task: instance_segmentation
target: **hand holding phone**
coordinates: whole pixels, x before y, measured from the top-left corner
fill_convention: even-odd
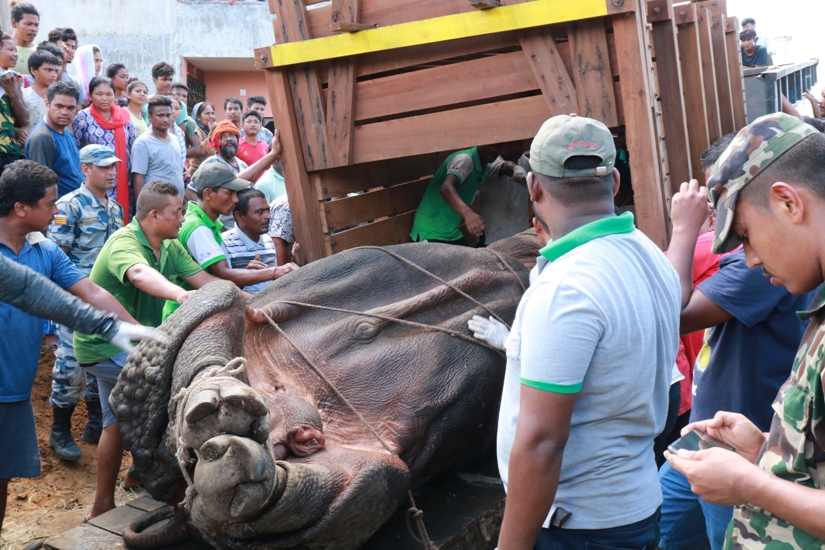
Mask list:
[[[678,450],[697,451],[713,448],[720,448],[728,451],[735,452],[734,447],[717,439],[698,429],[695,429],[677,440],[667,447],[671,453],[678,454]]]

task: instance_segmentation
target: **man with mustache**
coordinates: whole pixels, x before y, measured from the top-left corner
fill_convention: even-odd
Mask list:
[[[86,276],[90,276],[95,261],[108,238],[123,226],[124,218],[123,208],[106,194],[114,187],[116,166],[120,161],[111,148],[92,143],[80,150],[79,161],[85,180],[78,189],[63,196],[56,203],[59,211],[49,228],[49,237],[67,254],[74,265]],[[58,348],[55,352],[56,361],[52,373],[53,377],[50,401],[55,416],[49,440],[57,455],[64,460],[78,460],[83,456],[72,435],[72,416],[82,394],[86,403],[89,419],[81,436],[82,441],[97,445],[103,429],[103,419],[96,378],[82,369],[74,356],[72,330],[65,326],[55,324]],[[71,84],[59,83],[70,88]]]
[[[39,121],[35,121],[36,126],[26,142],[24,150],[26,158],[52,169],[58,176],[58,196],[61,197],[78,189],[85,179],[81,169],[77,145],[74,135],[66,130],[71,124],[76,113],[79,96],[76,88],[69,82],[57,81],[49,86],[46,97],[46,115]]]

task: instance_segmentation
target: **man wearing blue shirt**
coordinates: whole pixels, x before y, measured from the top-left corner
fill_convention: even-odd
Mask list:
[[[85,179],[81,169],[76,140],[71,132],[65,131],[71,124],[77,111],[78,97],[77,89],[68,82],[59,81],[50,85],[47,92],[47,111],[43,119],[38,122],[26,142],[24,150],[26,158],[54,170],[58,177],[58,197],[61,197],[79,188]]]
[[[122,320],[135,324],[133,319],[111,294],[93,283],[78,270],[56,244],[42,236],[57,211],[56,207],[58,178],[52,170],[28,160],[22,160],[8,165],[0,179],[0,254],[6,259],[24,266],[49,279],[65,290],[97,308],[115,313]],[[14,327],[14,337],[0,340],[0,440],[3,446],[0,462],[0,529],[2,526],[8,481],[15,477],[36,477],[40,475],[40,461],[31,400],[31,393],[37,369],[42,334],[43,320],[4,302],[0,306],[0,323],[4,327]]]

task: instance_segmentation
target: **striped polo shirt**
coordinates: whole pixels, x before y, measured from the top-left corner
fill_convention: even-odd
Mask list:
[[[275,246],[270,236],[266,234],[261,235],[257,243],[249,237],[236,226],[222,234],[222,248],[230,268],[243,269],[255,258],[256,254],[260,255],[259,260],[271,267],[277,267],[277,256]],[[267,281],[244,287],[247,292],[256,293],[266,286],[271,281]]]

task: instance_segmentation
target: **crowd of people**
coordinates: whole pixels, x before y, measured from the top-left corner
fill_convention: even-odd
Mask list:
[[[17,300],[0,304],[3,322],[20,322],[20,337],[0,350],[3,365],[21,364],[20,372],[0,374],[0,441],[20,452],[6,453],[0,461],[0,509],[5,510],[6,487],[10,478],[39,476],[40,464],[30,398],[41,335],[55,355],[50,403],[54,416],[49,443],[59,458],[73,462],[83,456],[71,432],[73,411],[83,397],[89,414],[81,439],[97,446],[97,487],[94,505],[87,517],[94,517],[114,508],[114,490],[124,445],[107,399],[129,352],[128,339],[159,337],[146,327],[156,327],[198,288],[217,278],[234,281],[249,298],[269,283],[295,269],[291,218],[279,162],[281,149],[278,135],[263,126],[266,98],[252,95],[245,104],[233,96],[223,101],[227,120],[217,121],[215,105],[205,100],[190,107],[188,86],[175,80],[175,68],[163,61],[151,67],[151,84],[132,77],[122,62],[104,67],[103,51],[95,45],[80,44],[72,28],[55,28],[38,44],[40,14],[34,4],[11,1],[12,35],[0,34],[0,257],[33,269],[73,295],[110,314],[92,330],[70,317],[37,325]],[[133,487],[140,482],[128,476],[125,485]],[[68,298],[53,298],[54,305]]]
[[[544,244],[510,330],[492,318],[473,317],[469,327],[478,339],[506,351],[507,363],[498,428],[498,463],[508,494],[498,548],[799,549],[825,548],[825,497],[821,477],[825,467],[824,403],[825,277],[825,143],[819,108],[811,119],[786,107],[713,144],[701,157],[707,189],[692,179],[671,200],[672,239],[665,255],[635,227],[632,213],[618,213],[613,201],[621,182],[613,136],[601,122],[573,115],[552,117],[538,130],[527,159],[518,143],[470,148],[451,154],[433,176],[414,218],[411,240],[463,246],[486,229],[473,201],[489,175],[508,175],[529,191],[535,231]],[[226,119],[218,122],[212,102],[189,105],[189,90],[166,61],[153,65],[151,84],[130,77],[128,67],[116,62],[104,70],[104,53],[95,45],[80,45],[73,29],[56,28],[38,45],[39,13],[33,4],[12,1],[13,34],[0,37],[0,261],[0,317],[18,332],[0,346],[0,439],[11,452],[0,454],[0,509],[4,514],[8,479],[41,474],[31,399],[42,334],[56,356],[50,402],[55,416],[48,441],[60,459],[78,460],[82,455],[71,433],[72,415],[82,396],[90,413],[81,439],[97,445],[97,488],[88,520],[111,510],[124,448],[109,398],[135,339],[163,339],[154,330],[199,288],[220,278],[234,282],[247,298],[296,268],[288,200],[278,165],[281,149],[277,131],[264,128],[265,98],[224,99]],[[713,448],[667,450],[674,441],[696,429]],[[743,30],[743,57],[764,57],[753,28]],[[141,483],[127,475],[126,487]]]

